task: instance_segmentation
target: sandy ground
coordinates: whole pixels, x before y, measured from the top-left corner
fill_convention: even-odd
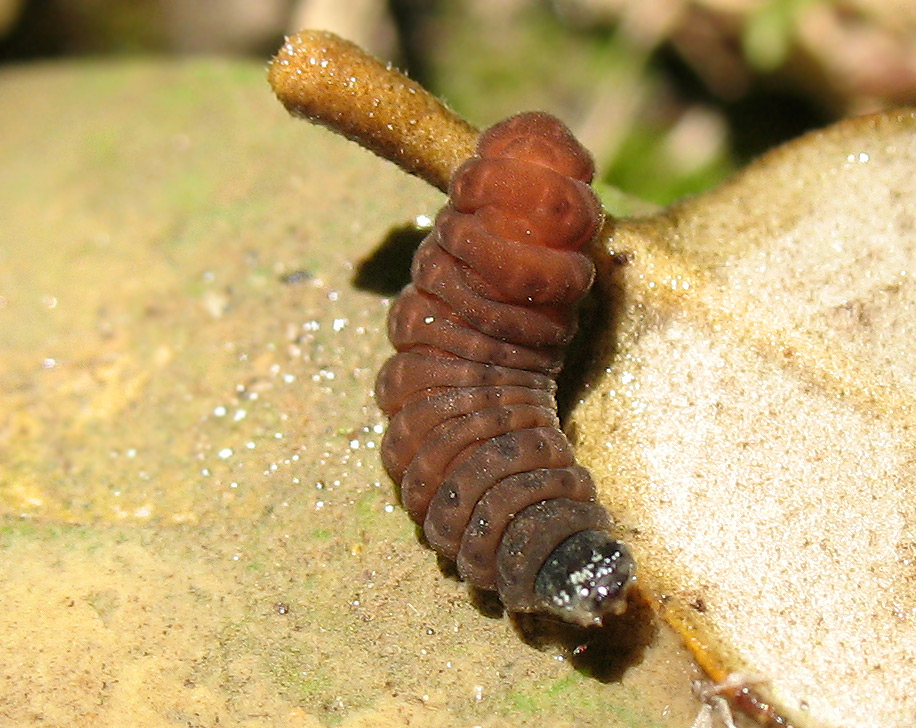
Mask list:
[[[439,193],[328,133],[289,119],[273,99],[258,66],[195,60],[188,62],[7,68],[0,76],[0,220],[0,618],[0,725],[7,726],[518,726],[689,727],[702,706],[690,692],[696,669],[671,633],[659,624],[587,634],[506,618],[487,599],[475,598],[422,546],[377,461],[382,418],[370,398],[375,370],[389,353],[382,329],[388,297],[409,266],[403,245],[416,239],[413,221],[440,205]]]

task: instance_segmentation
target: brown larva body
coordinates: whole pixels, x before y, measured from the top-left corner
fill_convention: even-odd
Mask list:
[[[578,465],[558,422],[554,394],[566,347],[577,329],[577,304],[590,288],[594,274],[593,262],[581,250],[598,234],[603,210],[589,186],[594,163],[561,122],[544,113],[528,113],[513,117],[481,134],[476,155],[459,167],[450,184],[450,200],[415,255],[411,282],[391,308],[388,334],[398,353],[383,366],[376,384],[377,402],[391,420],[381,448],[386,470],[400,486],[403,504],[436,550],[456,561],[460,575],[476,587],[495,590],[511,611],[550,611],[574,622],[589,624],[620,610],[634,569],[627,550],[608,535],[609,518],[595,499],[595,488],[588,471]]]

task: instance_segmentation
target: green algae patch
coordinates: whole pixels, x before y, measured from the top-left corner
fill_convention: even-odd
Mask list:
[[[689,690],[697,670],[668,631],[637,651],[614,679],[590,679],[560,642],[535,649],[518,625],[479,606],[419,541],[377,459],[383,421],[371,398],[376,369],[390,353],[383,330],[388,301],[357,274],[390,236],[441,205],[441,194],[331,134],[291,119],[277,106],[258,65],[201,61],[7,68],[0,76],[0,168],[0,533],[0,673],[0,723],[21,726],[158,726],[171,725],[306,726],[671,726],[689,725],[701,707]],[[524,693],[539,708],[535,716],[515,706],[509,696]],[[386,266],[403,275],[409,260],[390,256]],[[609,652],[595,662],[621,660]]]

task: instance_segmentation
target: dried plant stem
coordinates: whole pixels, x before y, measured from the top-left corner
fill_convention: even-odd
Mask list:
[[[303,31],[287,39],[269,66],[269,81],[276,95],[290,113],[323,125],[357,143],[444,191],[456,168],[474,152],[478,131],[418,84],[388,65],[369,55],[356,45],[326,31]]]

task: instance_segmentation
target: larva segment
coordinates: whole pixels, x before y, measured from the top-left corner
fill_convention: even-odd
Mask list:
[[[625,547],[610,536],[610,519],[595,499],[593,479],[576,461],[557,419],[554,378],[563,365],[563,348],[577,331],[577,303],[589,290],[595,271],[590,259],[580,251],[595,236],[603,219],[600,205],[588,185],[594,171],[591,158],[560,122],[543,112],[515,116],[481,134],[476,155],[461,165],[450,182],[450,200],[414,257],[412,281],[390,310],[389,336],[398,353],[381,368],[376,387],[377,402],[391,420],[381,449],[387,471],[400,485],[402,502],[433,548],[455,561],[463,578],[480,588],[495,589],[511,611],[546,611],[578,624],[593,624],[622,610],[635,567]]]
[[[401,484],[402,502],[415,521],[429,524],[428,511],[431,499],[443,493],[450,476],[458,469],[457,482],[465,482],[486,473],[487,467],[494,467],[494,458],[487,459],[495,442],[501,442],[508,447],[505,438],[537,427],[546,432],[558,432],[555,410],[524,404],[516,404],[481,410],[447,421],[433,430],[405,471]],[[506,450],[501,459],[508,460],[521,454]],[[440,552],[452,559],[456,555],[443,547]],[[431,539],[429,527],[425,527],[427,537]]]
[[[515,386],[484,386],[478,387],[448,388],[436,395],[414,400],[398,412],[390,421],[381,444],[382,459],[387,471],[394,481],[400,483],[407,467],[427,440],[431,431],[445,422],[473,412],[487,410],[499,406],[510,406],[516,404],[527,404],[537,406],[549,411],[555,410],[555,402],[552,394],[547,391]]]
[[[416,252],[412,269],[413,284],[419,289],[437,297],[451,308],[470,327],[487,335],[525,346],[561,346],[569,343],[576,331],[577,322],[564,308],[543,304],[523,305],[503,303],[478,295],[463,279],[459,262],[439,245],[433,236],[428,236]]]
[[[375,394],[378,405],[387,416],[393,416],[415,395],[429,396],[447,387],[470,387],[499,385],[519,386],[555,392],[556,382],[548,376],[528,371],[469,361],[458,358],[443,358],[403,351],[389,359],[382,367],[376,381]]]
[[[488,233],[474,216],[459,214],[447,206],[437,217],[436,226],[439,245],[468,266],[496,295],[489,295],[494,300],[510,303],[566,305],[578,303],[590,288],[594,277],[594,265],[585,254],[547,248],[537,248],[499,238]],[[473,278],[468,283],[473,287]]]
[[[579,502],[593,501],[595,497],[595,486],[587,470],[579,465],[536,469],[505,478],[488,489],[476,504],[462,538],[456,561],[459,573],[463,579],[487,589],[496,589],[497,567],[492,555],[496,553],[505,530],[515,514],[534,504],[558,498],[564,498]]]
[[[475,215],[485,230],[496,237],[531,246],[577,251],[595,236],[602,220],[600,204],[587,185],[559,174],[549,169],[516,159],[485,159],[473,158],[460,167],[450,187],[450,206],[459,213]]]
[[[415,351],[422,346],[438,349],[467,360],[494,364],[500,366],[555,374],[562,366],[562,351],[557,348],[520,346],[488,335],[468,326],[439,298],[418,290],[411,284],[406,287],[390,310],[388,330],[389,339],[394,347],[400,350],[411,349]]]
[[[519,159],[548,168],[563,175],[588,184],[592,181],[595,169],[593,159],[563,123],[545,112],[529,112],[516,115],[482,132],[477,144],[477,154],[483,158],[504,158]]]
[[[436,550],[454,560],[457,556],[463,533],[468,527],[472,512],[481,498],[488,490],[507,477],[541,468],[562,468],[574,464],[574,458],[567,439],[554,423],[554,425],[511,430],[480,443],[466,460],[448,471],[429,503],[423,529],[429,542]]]

